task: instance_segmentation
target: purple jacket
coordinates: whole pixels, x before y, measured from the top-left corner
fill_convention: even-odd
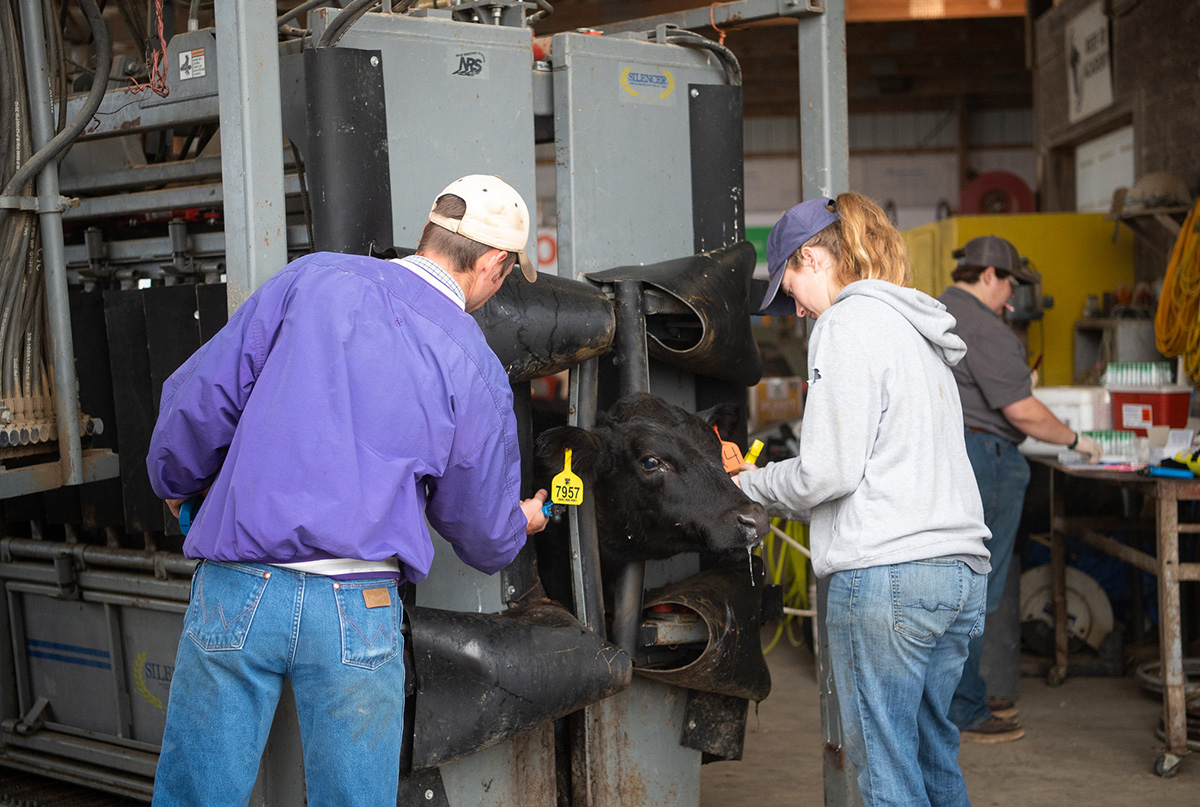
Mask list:
[[[294,261],[260,287],[221,329],[167,380],[146,464],[153,489],[161,498],[185,498],[212,486],[184,543],[186,556],[226,561],[291,562],[341,557],[375,561],[398,555],[403,578],[413,582],[426,578],[434,555],[425,519],[450,542],[463,562],[491,574],[508,565],[525,542],[526,520],[519,507],[520,461],[511,391],[505,372],[474,320],[425,280],[395,263],[358,256],[318,253]]]

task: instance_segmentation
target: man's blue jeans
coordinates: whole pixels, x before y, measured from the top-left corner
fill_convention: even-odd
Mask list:
[[[394,579],[338,580],[260,564],[204,562],[197,568],[170,690],[166,725],[153,796],[154,806],[192,805],[246,807],[285,677],[291,680],[298,713],[309,805],[395,805],[403,730],[404,678],[400,624],[402,609]]]
[[[831,576],[825,620],[847,754],[857,770],[859,788],[866,807],[933,805],[937,807],[962,807],[970,805],[958,760],[959,736],[946,714],[967,653],[968,640],[983,632],[986,578],[958,560],[933,559],[836,573]]]
[[[1012,557],[1026,490],[1030,477],[1029,465],[1013,442],[984,433],[967,432],[965,436],[967,451],[983,502],[985,523],[993,534],[987,545],[991,555],[992,568],[987,581],[987,614],[995,613],[1001,601]],[[961,681],[955,694],[950,711],[950,718],[960,730],[968,730],[991,718],[986,685],[980,673],[980,662],[984,641],[982,634],[971,642]]]

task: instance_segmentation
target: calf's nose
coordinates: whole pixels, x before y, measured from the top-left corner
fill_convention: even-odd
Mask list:
[[[749,511],[739,515],[738,521],[744,530],[758,539],[763,539],[770,530],[770,521],[765,508],[756,503]]]
[[[740,528],[747,536],[751,537],[756,541],[763,538],[769,530],[769,519],[764,508],[757,506],[746,512],[740,513],[737,519]]]

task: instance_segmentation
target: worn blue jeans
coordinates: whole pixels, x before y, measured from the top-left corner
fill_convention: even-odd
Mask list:
[[[1015,444],[1005,439],[987,434],[967,432],[965,436],[967,450],[983,503],[985,522],[993,535],[987,546],[991,554],[992,571],[988,574],[986,611],[989,615],[996,611],[1002,598],[1012,557],[1026,490],[1030,477],[1029,465]],[[951,704],[950,718],[961,731],[973,728],[991,717],[986,684],[979,671],[984,639],[982,635],[971,642],[961,681]]]
[[[933,559],[836,573],[831,576],[825,620],[846,750],[858,773],[859,788],[866,807],[961,807],[969,805],[965,783],[958,763],[959,733],[946,715],[967,654],[967,641],[983,632],[986,578],[959,560]]]
[[[308,805],[373,806],[396,803],[403,727],[404,679],[400,625],[402,609],[394,579],[338,580],[259,564],[204,562],[196,570],[169,696],[167,718],[153,796],[154,806],[246,807],[285,677],[292,682],[299,721]]]

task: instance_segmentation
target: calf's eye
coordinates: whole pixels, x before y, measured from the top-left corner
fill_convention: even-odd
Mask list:
[[[645,456],[640,461],[641,466],[644,470],[651,471],[656,470],[660,468],[662,464],[658,458],[651,456]]]

